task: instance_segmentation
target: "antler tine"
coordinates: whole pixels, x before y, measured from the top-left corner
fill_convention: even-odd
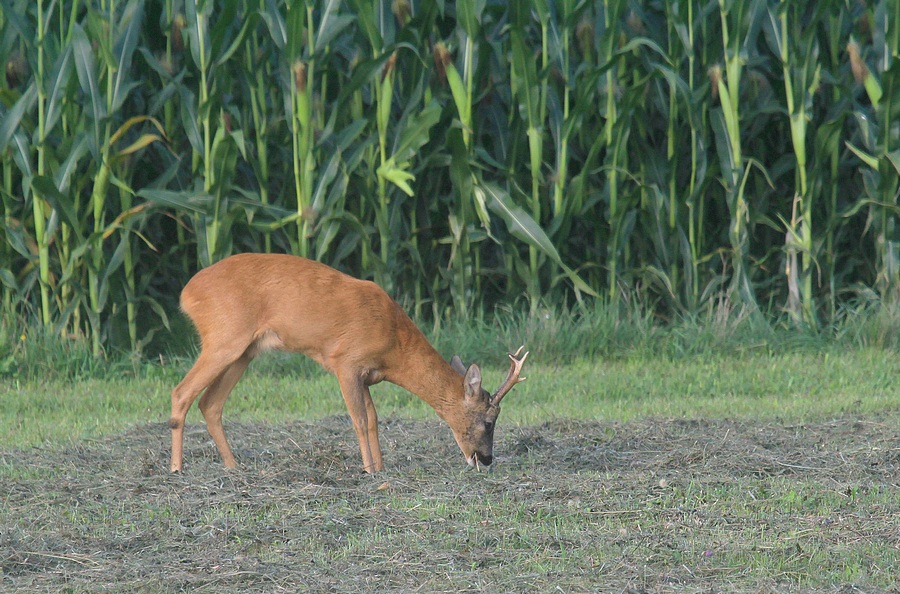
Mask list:
[[[511,365],[507,377],[491,398],[491,405],[498,406],[503,397],[511,390],[514,385],[526,379],[525,377],[519,377],[523,365],[529,353],[527,352],[520,356],[524,348],[524,344],[514,353],[509,353],[508,355],[511,361]]]

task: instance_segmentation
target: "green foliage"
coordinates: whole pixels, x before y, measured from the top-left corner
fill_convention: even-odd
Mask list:
[[[88,2],[1,0],[0,53],[6,76],[0,82],[0,281],[3,312],[12,319],[32,319],[51,335],[87,337],[93,357],[115,348],[140,352],[168,325],[181,287],[198,268],[238,251],[301,253],[378,282],[434,322],[522,304],[536,320],[544,303],[602,309],[636,301],[641,312],[668,320],[702,318],[714,310],[779,312],[814,333],[842,326],[863,291],[890,308],[900,294],[900,184],[900,62],[898,3],[736,1],[635,3],[554,1],[537,3],[307,0],[302,2],[92,0]]]

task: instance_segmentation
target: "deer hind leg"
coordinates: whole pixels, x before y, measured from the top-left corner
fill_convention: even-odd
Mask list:
[[[375,471],[383,470],[383,462],[382,453],[380,448],[378,428],[378,418],[372,397],[368,386],[363,385],[364,400],[366,406],[367,434],[367,440],[372,460],[372,466]]]
[[[246,351],[239,359],[227,367],[220,374],[209,386],[200,399],[198,405],[207,423],[207,430],[215,443],[225,466],[229,468],[236,468],[236,463],[226,438],[222,421],[222,413],[226,399],[248,366],[252,358]]]
[[[338,378],[344,398],[358,438],[364,470],[369,473],[383,470],[383,461],[378,438],[378,419],[369,389],[361,378],[355,376],[351,377],[339,375]]]
[[[169,424],[172,431],[172,444],[170,468],[172,472],[181,472],[183,463],[183,439],[184,425],[187,413],[191,405],[200,393],[214,382],[233,363],[241,357],[240,353],[232,356],[224,355],[220,352],[214,353],[207,350],[202,350],[200,355],[191,369],[172,392],[172,406]]]

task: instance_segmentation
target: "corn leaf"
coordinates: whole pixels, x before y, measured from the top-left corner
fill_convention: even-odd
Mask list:
[[[185,191],[175,191],[152,188],[144,188],[136,192],[137,196],[156,203],[163,206],[173,207],[177,210],[185,210],[199,214],[203,214],[209,212],[209,205],[213,198],[207,194]]]
[[[375,7],[381,2],[371,2],[368,0],[350,0],[349,4],[352,6],[353,12],[356,15],[359,25],[368,38],[372,51],[372,55],[378,55],[384,46],[384,40],[376,24]]]
[[[54,129],[61,116],[69,97],[67,89],[73,65],[73,54],[71,45],[66,45],[56,62],[52,71],[46,105],[45,130],[50,130]]]
[[[27,87],[25,91],[18,99],[0,121],[0,153],[4,152],[6,147],[18,128],[24,115],[34,107],[37,97],[37,89],[33,83]]]
[[[469,103],[465,86],[458,71],[453,63],[448,63],[445,70],[449,86],[459,115],[459,119],[463,126],[469,126],[471,121],[471,106]]]
[[[319,24],[316,31],[314,53],[319,54],[336,37],[351,24],[357,21],[355,16],[348,14],[342,15],[338,13],[341,4],[340,0],[326,0],[323,7],[320,10],[320,17]]]
[[[32,189],[39,195],[48,202],[64,223],[71,227],[72,231],[81,242],[81,236],[80,232],[81,226],[76,210],[71,197],[60,192],[53,180],[48,176],[35,176],[32,180]]]
[[[113,77],[112,97],[110,103],[112,112],[120,110],[128,95],[130,90],[136,86],[137,82],[127,83],[128,78],[132,76],[133,70],[132,58],[140,36],[143,17],[143,0],[131,0],[124,10],[123,21],[127,22],[125,29],[114,50],[118,52],[117,65]]]
[[[536,221],[522,209],[514,204],[508,193],[492,183],[483,182],[476,187],[476,191],[481,191],[486,195],[488,207],[499,216],[506,224],[509,231],[512,235],[546,255],[564,271],[577,291],[597,297],[597,294],[578,274],[564,263],[553,243]]]
[[[874,156],[867,153],[850,142],[845,142],[846,146],[869,167],[876,171],[878,170],[878,159]]]
[[[95,153],[95,158],[99,159],[99,151],[102,144],[100,138],[100,125],[105,115],[104,101],[100,93],[94,57],[90,42],[82,28],[76,24],[74,29],[72,45],[75,57],[75,63],[79,81],[83,93],[87,96],[89,111],[91,115],[90,122],[93,128],[93,134],[94,142],[91,148]]]
[[[377,169],[378,176],[383,178],[395,185],[408,195],[413,197],[414,193],[408,182],[415,180],[415,176],[396,164],[393,159],[389,159]]]
[[[461,25],[467,36],[471,39],[477,37],[480,26],[481,17],[485,4],[485,0],[458,0],[456,4],[457,18],[457,22]]]
[[[438,123],[441,113],[441,106],[436,100],[432,100],[424,109],[407,120],[398,137],[393,156],[400,162],[411,159],[422,146],[428,142],[431,129]]]

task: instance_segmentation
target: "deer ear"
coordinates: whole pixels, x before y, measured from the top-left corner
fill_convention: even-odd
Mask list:
[[[458,355],[454,355],[450,362],[451,367],[456,371],[462,375],[465,375],[467,371],[465,366]]]
[[[482,381],[482,377],[480,369],[477,364],[472,364],[465,373],[464,384],[465,397],[468,399],[471,398],[481,398],[482,394],[481,385]]]

